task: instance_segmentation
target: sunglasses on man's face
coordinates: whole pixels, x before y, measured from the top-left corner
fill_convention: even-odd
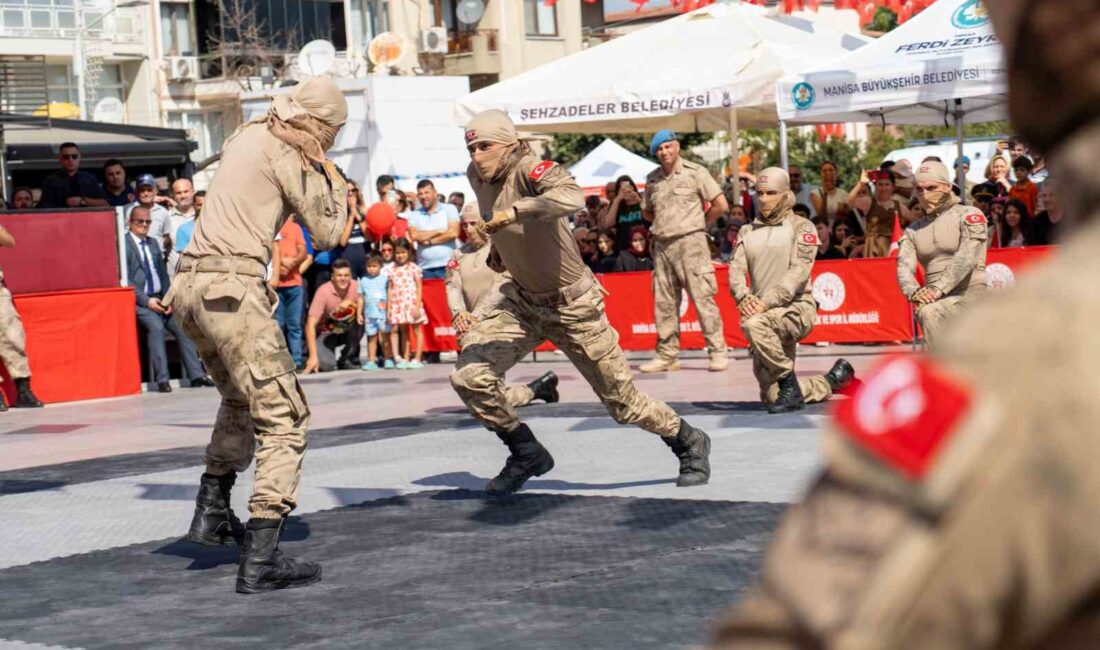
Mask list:
[[[80,154],[63,154],[61,157],[66,160],[77,160],[80,158]]]
[[[151,219],[131,219],[131,222],[140,225],[146,225],[151,224]]]

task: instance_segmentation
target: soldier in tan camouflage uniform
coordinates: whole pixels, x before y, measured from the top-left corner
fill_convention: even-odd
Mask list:
[[[800,410],[806,402],[826,401],[836,391],[848,384],[854,375],[853,367],[845,359],[839,359],[827,375],[797,378],[793,371],[798,342],[812,331],[816,318],[817,306],[810,289],[810,275],[819,245],[815,225],[792,211],[796,196],[790,191],[788,172],[772,166],[758,174],[756,189],[761,212],[755,221],[742,227],[729,270],[730,287],[741,316],[741,327],[751,346],[754,373],[760,386],[761,398],[771,414]]]
[[[499,273],[488,267],[488,255],[490,250],[487,239],[481,231],[481,218],[477,202],[464,204],[461,214],[461,228],[466,236],[466,243],[455,251],[446,267],[445,284],[449,308],[452,314],[452,322],[461,347],[463,337],[470,326],[501,299],[500,286],[509,276]],[[558,379],[554,371],[549,371],[528,384],[518,385],[509,384],[503,387],[505,399],[512,408],[527,406],[535,399],[540,399],[547,403],[556,403],[559,399],[557,388]]]
[[[165,304],[172,304],[185,330],[194,343],[222,395],[188,540],[206,544],[223,543],[228,537],[244,538],[236,591],[246,593],[304,585],[321,579],[318,564],[289,560],[278,551],[277,544],[284,519],[296,504],[309,410],[284,339],[272,315],[276,299],[264,279],[274,236],[291,213],[297,214],[320,251],[336,245],[346,222],[346,179],[325,156],[346,119],[347,107],[341,91],[330,80],[314,77],[275,99],[267,115],[242,126],[225,144],[219,168],[207,192],[202,219],[198,221]],[[236,474],[250,465],[255,447],[256,465],[255,489],[249,503],[251,519],[245,532],[228,507]]]
[[[916,315],[926,342],[932,346],[942,332],[945,322],[969,302],[986,290],[985,271],[985,257],[988,232],[986,218],[977,207],[963,205],[953,193],[948,169],[942,163],[930,161],[921,164],[915,173],[914,190],[926,216],[907,227],[900,241],[897,262],[897,275],[899,286],[908,300],[916,305]],[[919,261],[927,275],[923,288],[916,279],[916,265]]]
[[[25,349],[25,332],[19,315],[15,308],[11,293],[3,283],[3,272],[0,270],[0,360],[15,384],[16,388],[16,399],[12,406],[19,408],[34,408],[43,406],[31,390],[30,383],[30,372]],[[0,225],[0,247],[15,247],[15,238]],[[0,412],[7,410],[4,395],[0,392]]]
[[[1100,170],[1095,161],[1100,141],[1100,76],[1083,74],[1100,63],[1100,5],[1091,0],[986,0],[1009,72],[1009,104],[1014,130],[1047,153],[1065,207],[1065,244],[1047,263],[1023,276],[1013,288],[969,306],[939,338],[929,357],[896,357],[870,373],[826,433],[827,468],[803,504],[792,507],[769,548],[760,587],[716,632],[715,647],[740,649],[817,648],[893,650],[1082,649],[1100,647],[1100,483],[1096,426],[1100,418],[1100,342],[1100,294],[1094,286],[1100,271]]]
[[[721,318],[716,301],[717,283],[705,232],[706,226],[728,211],[727,201],[719,186],[704,167],[680,158],[679,143],[674,132],[663,130],[654,135],[649,150],[660,161],[660,166],[648,175],[642,213],[644,218],[652,223],[654,271],[653,278],[657,347],[654,359],[638,368],[646,373],[678,370],[681,293],[685,289],[695,306],[710,357],[708,369],[712,371],[726,370],[728,362]],[[710,202],[710,208],[704,211],[704,202]]]
[[[584,264],[565,220],[584,206],[583,194],[567,171],[549,161],[540,161],[518,137],[511,121],[503,111],[490,110],[478,114],[467,127],[466,140],[472,161],[467,173],[485,220],[481,228],[492,237],[487,265],[499,272],[507,271],[511,279],[500,286],[501,300],[474,322],[463,337],[463,348],[450,381],[473,415],[503,441],[511,453],[502,471],[485,488],[491,494],[507,494],[519,490],[528,478],[545,474],[553,467],[553,458],[519,419],[503,393],[503,374],[546,338],[559,347],[583,375],[617,422],[634,424],[659,435],[680,459],[679,486],[700,485],[709,479],[709,436],[685,423],[669,406],[637,390],[617,335],[605,317],[601,287]]]

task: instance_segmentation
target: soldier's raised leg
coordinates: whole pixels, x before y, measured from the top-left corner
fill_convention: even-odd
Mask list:
[[[506,372],[545,339],[521,321],[516,315],[514,302],[506,301],[500,307],[489,312],[466,333],[456,366],[451,376],[451,384],[473,416],[500,439],[508,449],[510,454],[501,472],[486,484],[486,492],[493,495],[509,494],[519,490],[530,477],[544,475],[554,467],[553,458],[534,436],[529,427],[520,421],[505,391],[503,378]]]
[[[534,308],[544,311],[542,322],[548,338],[563,351],[590,385],[615,421],[622,424],[633,424],[659,436],[681,461],[677,484],[682,487],[708,483],[710,471],[709,462],[710,440],[706,433],[688,424],[665,403],[637,389],[626,357],[619,345],[618,333],[607,320],[599,287],[595,286],[575,302],[552,308]]]

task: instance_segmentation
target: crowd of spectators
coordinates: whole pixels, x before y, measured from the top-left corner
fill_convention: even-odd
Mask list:
[[[368,370],[416,369],[425,363],[423,280],[442,278],[453,252],[464,241],[459,215],[467,198],[459,191],[443,197],[429,179],[416,183],[415,192],[399,190],[393,177],[378,176],[375,191],[399,215],[389,233],[377,241],[368,236],[366,196],[356,182],[349,183],[348,223],[335,250],[315,252],[305,228],[292,217],[279,231],[273,250],[269,284],[278,298],[276,316],[298,369],[309,372],[358,367]],[[168,183],[148,173],[131,174],[122,160],[106,160],[99,178],[82,168],[80,147],[68,142],[59,147],[59,169],[45,178],[36,204],[30,187],[14,187],[6,207],[15,210],[92,207],[123,208],[128,231],[127,252],[130,280],[137,295],[137,318],[146,339],[157,390],[169,390],[164,359],[165,332],[172,333],[179,342],[184,369],[193,386],[209,383],[185,336],[161,302],[182,251],[187,246],[206,197],[185,178]],[[800,165],[788,167],[795,211],[815,223],[819,238],[818,260],[888,257],[896,221],[902,227],[924,217],[912,191],[914,163],[900,159],[863,172],[849,189],[831,160],[818,166],[819,186],[806,182]],[[989,217],[991,248],[1049,244],[1055,239],[1062,212],[1054,196],[1042,153],[1013,138],[985,165],[985,182],[955,188]],[[587,198],[584,209],[573,216],[573,234],[585,264],[598,274],[654,270],[650,224],[643,216],[644,187],[625,174]],[[741,173],[722,188],[730,208],[706,229],[714,262],[728,263],[736,247],[741,227],[752,220],[758,210],[752,173]],[[968,171],[971,162],[965,156],[959,162]],[[367,341],[367,354],[361,354],[361,341]]]

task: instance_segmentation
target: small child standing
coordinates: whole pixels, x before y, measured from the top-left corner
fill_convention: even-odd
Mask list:
[[[362,312],[361,317],[368,339],[368,353],[362,369],[368,371],[376,371],[381,369],[376,362],[379,346],[383,341],[382,337],[389,334],[391,330],[387,317],[388,287],[388,276],[382,272],[384,262],[380,255],[373,254],[368,257],[365,266],[366,273],[358,280],[359,292],[362,297]],[[385,357],[384,368],[391,369],[395,367],[387,347],[382,345]]]
[[[412,342],[415,331],[415,353],[412,360],[402,357],[397,365],[397,369],[417,369],[423,367],[422,358],[424,343],[424,336],[422,326],[427,321],[422,302],[422,271],[414,261],[411,242],[404,238],[399,238],[394,243],[394,259],[395,265],[389,272],[388,296],[387,307],[389,323],[395,327],[390,334],[392,350],[399,350],[399,329],[403,325],[408,327],[408,339]]]

